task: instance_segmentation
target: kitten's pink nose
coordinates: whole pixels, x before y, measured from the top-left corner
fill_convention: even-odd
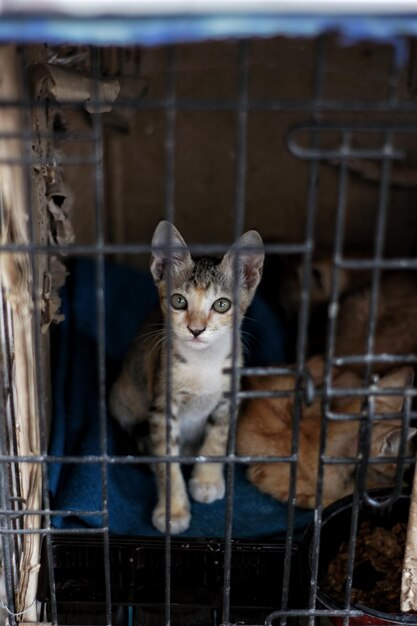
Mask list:
[[[192,335],[196,338],[203,333],[206,329],[205,327],[201,329],[194,329],[188,326],[187,327],[188,329]]]

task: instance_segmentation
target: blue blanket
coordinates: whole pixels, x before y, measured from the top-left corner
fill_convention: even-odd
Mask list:
[[[100,454],[96,295],[95,264],[89,260],[78,260],[69,263],[70,276],[62,295],[65,321],[55,328],[52,336],[53,426],[49,454],[81,456]],[[123,357],[138,328],[157,301],[157,295],[149,275],[108,263],[105,268],[106,389],[110,388],[120,368]],[[118,534],[159,536],[151,524],[151,513],[156,500],[156,491],[153,474],[146,465],[110,464],[106,470],[110,533]],[[53,524],[58,528],[101,527],[106,522],[100,512],[103,508],[102,465],[89,463],[73,464],[49,464],[49,479],[53,510],[74,511],[72,516],[53,516]],[[244,467],[237,465],[235,471],[233,533],[235,538],[277,536],[286,532],[288,507],[257,491],[246,479]],[[257,295],[250,309],[244,328],[249,341],[247,363],[253,365],[265,365],[284,361],[283,328],[280,319],[261,297]],[[193,537],[223,537],[225,517],[224,500],[209,505],[192,502],[192,521],[190,527],[183,535]],[[124,455],[135,452],[129,437],[107,416],[107,442],[109,454]],[[296,530],[304,528],[311,519],[311,512],[298,509],[295,521]]]

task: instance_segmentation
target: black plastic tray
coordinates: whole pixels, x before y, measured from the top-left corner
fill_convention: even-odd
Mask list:
[[[159,626],[164,623],[165,607],[165,539],[110,537],[111,600],[114,625]],[[213,626],[222,622],[224,568],[224,545],[221,541],[196,539],[184,541],[175,537],[171,541],[171,625],[176,626]],[[52,538],[52,545],[57,610],[59,624],[105,624],[105,588],[103,539],[70,535]],[[246,541],[234,541],[232,547],[230,621],[251,624],[263,623],[268,614],[280,608],[283,580],[285,546],[284,542]],[[38,594],[45,620],[51,620],[51,605],[48,570],[45,549],[43,552]],[[300,577],[297,549],[293,548],[289,601],[289,608],[300,608],[302,604]]]

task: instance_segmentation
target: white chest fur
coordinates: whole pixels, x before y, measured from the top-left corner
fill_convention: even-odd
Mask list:
[[[224,373],[224,369],[230,366],[230,360],[226,358],[215,358],[209,353],[205,355],[202,351],[188,357],[185,363],[178,361],[173,369],[173,395],[180,426],[180,440],[182,448],[188,449],[201,440],[204,434],[207,420],[212,412],[219,404],[230,386],[230,376]]]

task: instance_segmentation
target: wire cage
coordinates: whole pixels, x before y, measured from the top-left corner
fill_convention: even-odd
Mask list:
[[[385,302],[384,280],[388,274],[414,280],[417,224],[416,125],[416,45],[412,36],[415,19],[349,18],[319,23],[299,17],[291,21],[264,15],[262,33],[248,17],[243,27],[218,36],[212,22],[209,29],[137,17],[42,22],[41,35],[27,37],[26,20],[2,17],[0,35],[11,43],[0,48],[1,252],[0,256],[2,369],[0,529],[4,576],[3,613],[7,623],[192,625],[251,624],[322,624],[417,623],[413,615],[364,605],[351,594],[357,579],[354,558],[362,529],[407,522],[413,459],[407,448],[407,428],[414,423],[414,384],[381,391],[377,377],[402,365],[414,367],[416,360],[412,287],[400,290],[389,313],[387,342],[381,344],[378,317]],[[267,262],[247,328],[249,345],[244,368],[234,358],[230,372],[231,422],[226,454],[219,457],[171,456],[169,446],[161,462],[180,462],[186,474],[192,463],[223,462],[227,493],[219,505],[193,505],[192,525],[184,535],[160,534],[150,523],[155,486],[149,466],[156,458],[142,455],[108,415],[108,393],[138,326],[157,302],[148,270],[152,233],[161,218],[177,224],[194,255],[223,255],[247,228],[257,228],[264,240]],[[235,444],[244,403],[279,397],[293,398],[287,454],[237,454]],[[402,407],[394,416],[402,425],[395,472],[387,491],[369,492],[366,473],[391,459],[373,457],[370,442],[377,400],[383,394],[401,397]],[[319,403],[313,514],[297,501],[297,476],[302,472],[301,425],[313,403]],[[246,479],[247,464],[287,466],[287,498],[280,502],[256,490]],[[339,353],[340,332],[350,320],[340,316],[347,297],[361,298],[366,293],[361,352],[353,340]],[[352,467],[353,494],[328,507],[323,495],[327,468]],[[331,456],[326,449],[333,423],[353,423],[359,427],[355,455]],[[329,595],[323,582],[324,569],[344,541],[346,570],[338,602]],[[255,390],[245,382],[253,377],[281,379],[291,377],[292,389]],[[359,371],[360,382],[340,388],[334,381],[335,368]],[[332,402],[339,397],[361,400],[361,413],[334,412]],[[312,370],[310,356],[322,353],[324,368],[320,382]],[[234,346],[239,340],[239,328],[234,326]],[[391,331],[401,319],[401,332]],[[355,321],[352,335],[361,335]]]

